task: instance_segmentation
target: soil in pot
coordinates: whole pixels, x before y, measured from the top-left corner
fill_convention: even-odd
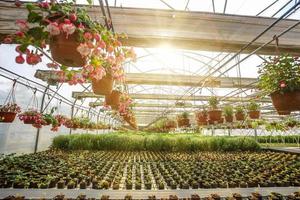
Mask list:
[[[273,103],[273,105],[277,111],[279,115],[288,115],[292,112],[290,111],[299,111],[300,109],[300,90],[295,90],[297,91],[289,92],[285,92],[282,94],[279,92],[275,92],[270,95]]]
[[[16,113],[12,112],[0,112],[0,119],[2,119],[0,122],[5,123],[12,123],[14,120],[16,116]]]
[[[94,79],[92,81],[92,86],[93,92],[97,95],[110,95],[112,93],[113,83],[114,81],[112,76],[111,75],[107,75],[102,78],[103,79],[98,80]]]
[[[49,45],[52,56],[53,59],[57,62],[66,66],[73,67],[81,67],[85,65],[87,61],[87,59],[83,57],[82,56],[77,50],[78,45],[79,46],[80,42],[78,42],[78,33],[74,32],[76,33],[69,35],[67,39],[66,35],[62,33],[60,35],[54,36],[50,39],[50,41]]]
[[[260,111],[250,111],[249,110],[248,115],[251,119],[259,119],[260,115]]]
[[[212,122],[216,121],[217,121],[217,122],[221,120],[222,115],[222,111],[220,110],[210,110],[209,112],[208,110],[208,115],[209,121],[214,121]]]

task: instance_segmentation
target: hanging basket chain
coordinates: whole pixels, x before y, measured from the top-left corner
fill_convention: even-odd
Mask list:
[[[36,96],[37,89],[35,88],[33,91],[33,95],[30,100],[28,106],[27,104],[26,110],[32,109],[37,110],[38,110],[38,100]]]
[[[16,79],[14,79],[13,82],[12,88],[10,90],[5,100],[3,105],[11,104],[15,104],[16,102],[15,93],[16,83]]]

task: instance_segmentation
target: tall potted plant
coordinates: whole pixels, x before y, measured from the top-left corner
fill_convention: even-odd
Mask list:
[[[232,122],[233,120],[233,113],[234,115],[233,107],[231,105],[228,105],[224,106],[223,110],[223,114],[225,118],[226,122]]]
[[[13,122],[15,118],[17,113],[20,113],[21,111],[20,107],[15,103],[8,103],[5,105],[0,106],[0,117],[1,121],[0,122],[7,123],[11,123]]]
[[[91,19],[84,7],[74,5],[74,1],[63,0],[58,2],[54,1],[49,2],[42,0],[38,3],[26,3],[26,8],[28,12],[27,19],[18,20],[16,23],[19,28],[16,34],[8,36],[4,41],[7,43],[15,42],[21,44],[15,49],[19,55],[15,58],[16,63],[22,64],[26,61],[29,65],[35,65],[42,62],[42,54],[37,49],[45,50],[48,43],[53,58],[56,62],[46,64],[50,69],[60,69],[58,73],[61,81],[67,81],[71,84],[83,83],[88,81],[92,81],[92,87],[95,93],[103,95],[111,93],[113,83],[115,79],[122,79],[124,71],[121,64],[127,59],[135,59],[135,54],[132,48],[124,47],[120,41],[120,38],[125,38],[125,35],[115,34],[106,27]],[[36,50],[29,50],[28,46],[36,47]],[[67,67],[81,67],[75,70]],[[92,1],[88,0],[89,4]]]
[[[222,111],[218,109],[218,107],[219,101],[217,97],[213,96],[211,98],[210,96],[209,102],[210,110],[208,112],[209,121],[214,122],[220,122],[221,120],[222,115]]]
[[[297,57],[293,57],[287,54],[271,58],[266,62],[262,66],[259,70],[259,88],[267,94],[270,94],[273,104],[279,115],[287,115],[294,111],[300,111],[300,69],[299,67],[300,63],[300,59]]]
[[[242,121],[246,118],[245,117],[244,107],[240,105],[236,107],[235,110],[235,117],[237,121]]]
[[[260,105],[257,103],[253,101],[251,101],[247,106],[248,114],[251,119],[259,119],[260,115]]]

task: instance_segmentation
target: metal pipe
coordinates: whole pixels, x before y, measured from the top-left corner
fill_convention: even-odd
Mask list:
[[[49,86],[48,84],[43,94],[40,108],[40,111],[43,115],[43,109],[45,98],[45,97],[47,93],[46,93],[49,88],[50,84]],[[40,131],[42,129],[38,128],[37,131],[36,140],[35,142],[34,153],[36,153],[38,149],[38,146]]]

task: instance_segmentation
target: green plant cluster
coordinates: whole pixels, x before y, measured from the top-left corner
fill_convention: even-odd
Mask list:
[[[275,136],[261,136],[257,137],[257,142],[262,143],[284,143],[295,144],[300,142],[300,137],[296,135],[279,135]]]
[[[259,70],[259,88],[268,94],[275,92],[285,92],[292,91],[300,89],[300,61],[298,57],[293,57],[287,54],[286,54],[275,57],[270,57],[267,62],[262,65]]]
[[[113,150],[136,151],[141,151],[145,150],[152,151],[236,151],[259,150],[260,148],[259,144],[255,142],[255,140],[251,138],[233,137],[205,137],[194,134],[161,134],[139,133],[112,133],[108,134],[103,134],[99,135],[89,134],[63,135],[55,137],[52,146],[55,148],[67,150]]]
[[[299,156],[291,154],[271,152],[165,152],[156,151],[154,152],[146,151],[67,151],[50,150],[42,152],[18,156],[11,155],[3,157],[0,161],[0,188],[18,188],[45,189],[49,188],[66,189],[111,189],[115,190],[122,189],[149,190],[155,188],[160,190],[169,189],[225,188],[266,187],[279,187],[300,186],[299,175],[300,177],[300,167]]]

